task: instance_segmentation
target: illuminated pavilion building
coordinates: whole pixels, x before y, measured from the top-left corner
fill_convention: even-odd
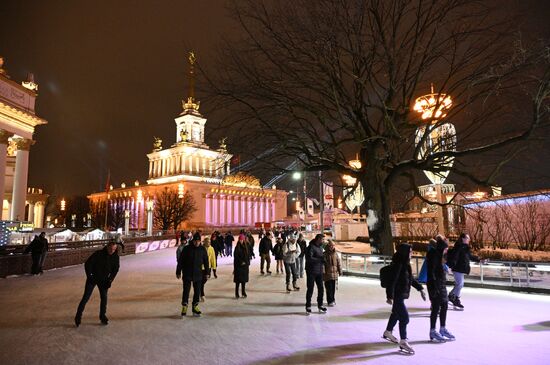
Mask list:
[[[0,194],[2,207],[1,220],[24,221],[33,223],[35,227],[39,228],[43,227],[45,206],[48,195],[42,193],[42,189],[28,188],[28,176],[30,147],[34,144],[33,135],[36,127],[48,123],[43,119],[37,116],[35,112],[35,104],[38,86],[34,81],[33,75],[29,74],[28,79],[20,84],[11,79],[3,67],[4,59],[0,55],[0,172]]]
[[[145,229],[147,224],[147,210],[154,210],[155,197],[166,188],[176,190],[181,195],[187,190],[193,197],[198,208],[189,221],[185,222],[183,228],[211,228],[250,227],[270,223],[285,217],[287,212],[287,192],[273,188],[264,189],[257,178],[243,173],[230,175],[230,160],[232,155],[228,153],[223,139],[217,149],[210,148],[205,142],[205,125],[207,120],[199,111],[200,103],[194,98],[194,54],[190,52],[189,93],[187,100],[182,101],[183,111],[175,118],[176,130],[176,142],[168,148],[163,148],[161,139],[155,138],[153,151],[147,155],[149,161],[147,185],[141,185],[136,181],[131,187],[122,184],[120,188],[110,188],[109,192],[96,193],[88,196],[92,206],[104,205],[108,200],[110,214],[122,208],[129,216],[129,225],[131,229]]]

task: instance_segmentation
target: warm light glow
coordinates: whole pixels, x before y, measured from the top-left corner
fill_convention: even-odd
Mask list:
[[[137,199],[138,203],[141,203],[143,200],[143,194],[141,189],[140,188],[137,192]]]
[[[66,202],[63,198],[60,203],[60,209],[61,211],[65,211],[66,206]]]
[[[356,159],[355,160],[351,160],[349,161],[349,165],[352,169],[356,170],[360,170],[362,166],[362,164],[360,160]]]
[[[148,211],[152,211],[153,210],[154,202],[152,200],[148,200],[146,203],[146,208]]]
[[[178,196],[180,199],[183,198],[184,194],[184,184],[182,183],[181,182],[178,186]]]
[[[337,206],[339,209],[343,209],[343,204],[342,199],[340,196],[337,201]]]
[[[134,186],[139,186],[140,185],[138,180],[137,179],[134,183]]]
[[[121,185],[121,188],[125,188],[126,186],[125,182],[124,184],[123,182]]]
[[[432,84],[431,92],[430,94],[424,95],[416,99],[414,107],[414,110],[420,114],[422,120],[432,120],[433,123],[435,123],[440,119],[446,117],[448,111],[452,105],[452,101],[450,96],[442,93],[434,93]]]
[[[473,194],[474,195],[474,199],[481,199],[485,198],[486,194],[486,192],[485,192],[478,191]]]

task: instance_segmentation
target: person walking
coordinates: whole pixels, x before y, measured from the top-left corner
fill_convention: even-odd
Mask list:
[[[209,266],[208,270],[203,267],[203,278],[201,288],[201,299],[200,297],[201,302],[205,302],[205,284],[211,276],[211,270],[215,275],[217,266],[216,259],[216,255],[214,250],[208,237],[204,239],[203,245],[207,252]]]
[[[428,292],[431,303],[430,328],[429,336],[431,341],[439,342],[443,342],[447,340],[455,340],[455,337],[446,328],[446,321],[448,306],[448,298],[446,285],[445,258],[448,248],[448,242],[441,236],[437,236],[435,248],[429,251],[426,258],[427,266],[427,284]],[[436,324],[438,316],[440,320],[440,331],[436,331]]]
[[[250,260],[255,259],[254,247],[255,245],[255,240],[253,236],[250,231],[248,231],[245,233],[249,247]]]
[[[100,294],[100,307],[99,318],[102,324],[107,325],[109,321],[106,314],[108,295],[108,291],[112,284],[119,270],[120,264],[117,250],[118,246],[115,240],[110,240],[104,248],[93,253],[86,261],[84,266],[86,274],[86,280],[84,293],[78,307],[74,320],[76,327],[80,327],[83,312],[87,303],[90,298],[96,285]]]
[[[39,235],[34,237],[34,238],[24,251],[24,253],[31,253],[32,262],[31,271],[31,275],[36,275],[43,274],[43,266],[47,252],[49,247],[47,239],[45,237],[45,232],[41,232]]]
[[[232,253],[234,238],[231,232],[227,232],[225,238],[224,245],[225,243],[225,255],[228,256],[232,256]]]
[[[300,289],[297,285],[297,281],[298,277],[296,266],[296,261],[301,252],[299,246],[296,241],[296,237],[294,234],[290,234],[287,238],[287,241],[283,245],[283,259],[286,276],[286,290],[289,294],[292,290],[290,287],[290,278],[292,274],[292,285],[294,290],[297,291]]]
[[[325,248],[324,255],[324,273],[323,277],[326,291],[327,301],[329,307],[332,307],[336,305],[335,296],[336,286],[339,276],[342,275],[342,271],[340,259],[335,249],[334,241],[329,240]]]
[[[322,241],[324,236],[321,234],[317,234],[313,240],[312,239],[306,249],[305,258],[305,266],[307,286],[306,295],[306,313],[307,315],[311,314],[311,303],[314,287],[316,284],[318,293],[317,298],[317,305],[320,313],[326,313],[327,309],[323,305],[323,298],[324,296],[323,281],[324,257],[322,247],[321,249]]]
[[[297,272],[300,278],[304,278],[304,260],[306,248],[307,244],[305,239],[304,238],[302,233],[300,233],[298,237],[297,242],[300,247],[300,253],[296,261],[296,264]]]
[[[181,315],[186,316],[188,307],[188,303],[191,286],[193,286],[193,294],[192,310],[193,316],[200,317],[202,313],[198,307],[201,292],[203,276],[203,270],[209,270],[209,263],[207,249],[201,245],[201,239],[200,234],[195,233],[190,244],[186,245],[182,250],[178,262],[176,270],[176,277],[183,280],[182,306]]]
[[[464,285],[464,276],[469,274],[471,269],[470,266],[470,261],[479,262],[480,258],[472,254],[470,250],[470,236],[463,232],[459,237],[453,248],[448,251],[448,265],[451,269],[455,280],[455,284],[449,295],[449,300],[457,310],[464,310],[464,307],[460,299],[462,289]],[[487,262],[484,259],[483,262]]]
[[[276,272],[277,274],[281,273],[282,275],[283,271],[283,246],[284,242],[282,238],[281,237],[277,237],[275,246],[273,248],[273,252],[274,258],[276,262]]]
[[[246,290],[245,286],[249,279],[249,275],[250,255],[248,251],[249,247],[246,238],[245,234],[240,234],[235,248],[234,255],[234,272],[235,294],[235,298],[239,299],[239,286],[241,286],[241,293],[243,298],[247,298]]]
[[[390,342],[399,343],[400,350],[408,354],[414,354],[414,350],[409,344],[407,340],[407,325],[409,322],[409,315],[404,301],[409,298],[411,285],[420,292],[423,300],[426,300],[426,296],[422,286],[413,277],[410,263],[410,259],[412,255],[412,246],[406,243],[401,243],[392,258],[392,279],[390,285],[387,286],[386,291],[387,303],[392,305],[392,311],[388,321],[386,329],[382,337]],[[399,321],[399,326],[400,342],[392,333],[393,329]]]
[[[270,256],[272,251],[273,251],[273,247],[271,237],[271,232],[267,231],[260,241],[259,245],[260,263],[261,274],[264,275],[264,261],[266,264],[266,271],[269,276],[271,274],[270,267],[271,260]]]

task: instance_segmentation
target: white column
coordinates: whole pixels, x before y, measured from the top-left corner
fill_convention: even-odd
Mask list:
[[[44,218],[44,207],[45,209],[44,203],[40,201],[36,203],[35,211],[34,224],[35,228],[43,228]]]
[[[153,167],[152,168],[153,162],[151,161],[149,161],[149,173],[148,175],[151,179],[152,175]]]
[[[193,173],[193,157],[191,156],[188,157],[189,161],[188,160],[189,164],[189,172],[192,173]]]
[[[212,211],[211,209],[212,215],[212,222],[215,226],[218,222],[218,218],[219,202],[219,197],[216,195],[215,194],[212,198]]]
[[[33,202],[29,202],[28,215],[27,221],[32,222],[34,222],[35,212],[35,203]]]
[[[227,224],[231,224],[233,223],[232,218],[233,197],[227,196],[226,199],[226,222]]]
[[[227,197],[225,196],[220,196],[219,216],[220,217],[219,219],[220,225],[223,225],[227,223],[226,216],[226,207]]]
[[[240,224],[240,219],[239,215],[240,207],[240,197],[235,196],[233,199],[233,222],[236,224]]]
[[[240,203],[241,215],[240,213],[241,219],[241,224],[246,225],[246,198],[244,197],[242,198],[241,199]]]
[[[5,190],[5,178],[7,155],[7,150],[8,138],[14,135],[6,131],[0,129],[0,219],[3,209],[4,198]]]
[[[195,161],[196,173],[199,174],[200,174],[200,168],[199,157],[197,156],[195,157]]]
[[[212,160],[210,160],[208,161],[209,171],[209,176],[212,176],[213,174]]]
[[[147,208],[147,236],[151,236],[153,231],[153,211],[154,205],[153,201],[148,201],[146,202]]]
[[[13,220],[23,220],[25,217],[25,205],[27,188],[28,174],[29,152],[30,146],[32,145],[33,141],[29,139],[17,139],[16,144],[17,144],[16,161],[13,192],[10,219]]]

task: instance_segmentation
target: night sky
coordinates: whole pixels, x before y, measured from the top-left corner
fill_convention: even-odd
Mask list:
[[[238,34],[223,1],[191,0],[129,1],[52,1],[0,0],[0,54],[6,58],[4,67],[15,81],[21,82],[28,72],[33,72],[39,87],[37,114],[48,121],[48,125],[38,127],[35,136],[36,144],[31,148],[29,186],[43,188],[51,195],[86,194],[104,189],[107,171],[111,170],[111,183],[118,187],[122,181],[129,184],[137,179],[143,183],[147,177],[148,165],[146,154],[152,150],[153,135],[163,138],[165,148],[175,142],[175,118],[181,111],[181,100],[187,96],[187,51],[194,49],[198,59],[206,68],[210,67],[221,38],[228,34]],[[502,6],[515,15],[522,16],[517,28],[535,37],[550,37],[550,7],[548,1],[504,1]],[[213,112],[203,100],[200,111],[208,118],[206,138],[211,147],[216,147],[218,135],[208,134],[216,124]],[[550,187],[550,176],[544,171],[525,188]],[[527,156],[530,164],[538,164],[543,156],[550,156],[548,147],[545,153]],[[199,91],[196,98],[202,99]]]

